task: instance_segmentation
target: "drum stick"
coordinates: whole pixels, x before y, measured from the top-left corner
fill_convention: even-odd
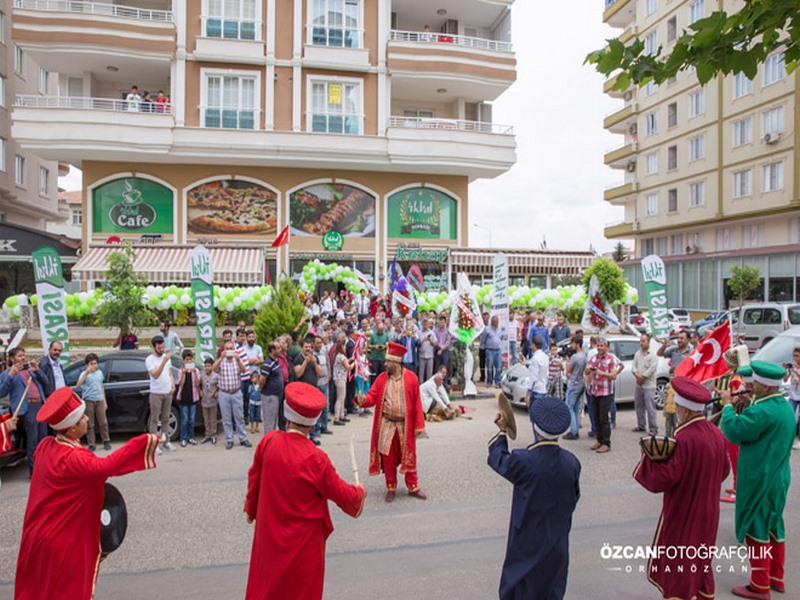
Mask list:
[[[360,485],[359,475],[357,465],[355,453],[355,434],[353,434],[350,440],[350,453],[355,485]]]
[[[33,380],[29,378],[19,402],[17,407],[12,415],[12,419],[17,417],[22,405],[25,400],[30,386]]]

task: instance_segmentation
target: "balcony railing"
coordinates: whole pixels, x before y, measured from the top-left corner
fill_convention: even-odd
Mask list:
[[[428,32],[391,30],[390,35],[390,41],[415,42],[454,45],[490,51],[509,53],[513,52],[513,45],[509,42],[466,36]]]
[[[399,127],[423,129],[457,130],[481,133],[488,133],[502,135],[514,135],[514,130],[512,126],[483,122],[451,119],[437,118],[401,117],[390,117],[388,127]]]
[[[240,109],[220,107],[201,107],[202,117],[202,126],[206,128],[221,129],[232,129],[253,130],[259,128],[259,120],[260,110],[253,108],[244,108]]]
[[[117,99],[82,97],[25,95],[18,95],[15,100],[15,106],[29,108],[49,108],[106,111],[115,111],[148,114],[169,114],[173,111],[170,103],[163,103],[121,100]]]
[[[355,49],[359,49],[363,48],[363,44],[364,30],[359,28],[315,25],[311,24],[306,27],[308,43],[314,46]]]
[[[13,5],[15,9],[55,12],[80,13],[89,15],[106,16],[147,21],[166,22],[173,22],[175,16],[171,11],[144,9],[135,7],[98,2],[90,2],[66,0],[15,0]]]

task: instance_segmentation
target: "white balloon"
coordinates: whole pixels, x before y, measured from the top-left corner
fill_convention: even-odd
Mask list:
[[[21,314],[21,307],[19,306],[15,306],[12,310],[13,315],[19,317]]]
[[[240,297],[236,297],[235,299],[234,297],[233,304],[236,308],[237,307],[241,306],[242,302],[242,300]]]

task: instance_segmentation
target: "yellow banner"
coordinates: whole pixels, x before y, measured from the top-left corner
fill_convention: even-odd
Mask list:
[[[334,84],[332,83],[328,85],[329,91],[329,98],[328,100],[329,104],[338,105],[342,103],[342,84]]]

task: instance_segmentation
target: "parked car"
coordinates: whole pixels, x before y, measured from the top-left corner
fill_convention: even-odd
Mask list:
[[[691,327],[691,315],[687,309],[679,308],[669,308],[668,313],[670,322],[674,323],[682,327]]]
[[[741,342],[747,345],[749,350],[753,352],[763,347],[771,340],[775,338],[794,325],[800,325],[800,304],[758,303],[744,306],[740,309],[739,314],[741,325],[736,327],[735,331],[740,337]]]
[[[782,365],[793,362],[792,354],[795,348],[800,348],[800,326],[793,326],[772,339],[756,352],[751,359],[756,360],[762,360]]]
[[[702,329],[709,326],[713,329],[722,324],[728,317],[728,311],[720,310],[722,311],[715,311],[696,321],[692,325],[692,327],[699,332]]]
[[[640,347],[638,336],[624,335],[610,335],[606,337],[609,343],[610,351],[622,361],[625,367],[616,380],[615,390],[616,404],[622,404],[633,403],[635,382],[631,369],[633,359],[636,352]],[[525,396],[530,385],[528,366],[518,364],[513,366],[504,373],[501,382],[501,390],[514,406],[525,408]],[[669,377],[669,363],[667,359],[659,358],[657,371],[656,404],[659,409],[663,407],[664,396]],[[651,344],[651,350],[655,353],[655,346]],[[566,339],[562,344],[567,343]]]
[[[139,351],[120,351],[98,356],[98,366],[104,375],[104,385],[108,406],[107,415],[110,432],[142,432],[147,431],[150,410],[149,405],[149,380],[144,362],[151,352],[143,350]],[[69,366],[64,372],[66,385],[74,386],[85,367],[84,363],[80,362]],[[169,439],[174,440],[179,433],[179,408],[173,402],[168,427]],[[172,356],[171,361],[174,376],[177,383],[182,362],[179,358]],[[81,388],[75,388],[76,394],[81,395]]]

